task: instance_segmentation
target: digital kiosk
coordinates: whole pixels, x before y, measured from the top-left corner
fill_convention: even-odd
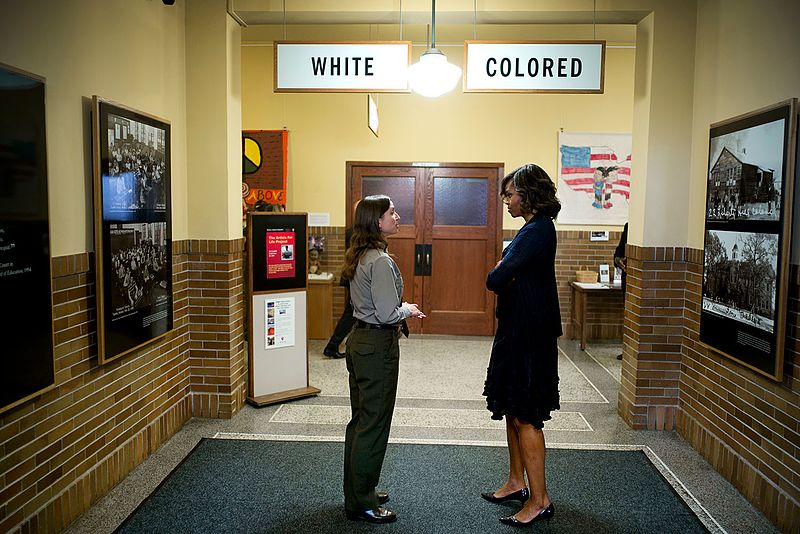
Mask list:
[[[307,213],[281,213],[253,212],[248,215],[247,236],[248,264],[248,305],[250,321],[248,337],[249,372],[249,393],[247,401],[256,406],[263,406],[318,394],[321,390],[309,385],[307,334]]]

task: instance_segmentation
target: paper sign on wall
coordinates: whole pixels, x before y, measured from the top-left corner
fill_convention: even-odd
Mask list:
[[[265,316],[266,320],[265,329],[265,349],[272,349],[293,346],[295,345],[295,302],[293,297],[288,298],[272,299],[265,300]]]

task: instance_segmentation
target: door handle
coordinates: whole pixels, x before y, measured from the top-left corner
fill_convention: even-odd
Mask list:
[[[432,276],[432,244],[425,244],[425,251],[426,261],[424,271],[425,276]]]
[[[417,276],[424,276],[425,269],[422,260],[422,256],[424,253],[425,244],[415,244],[415,252],[414,275]]]

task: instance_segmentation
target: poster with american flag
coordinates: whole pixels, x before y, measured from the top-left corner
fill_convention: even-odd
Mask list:
[[[563,205],[557,219],[558,224],[592,225],[622,225],[627,222],[631,179],[631,135],[626,133],[586,133],[560,132],[559,139],[558,168],[558,195]]]

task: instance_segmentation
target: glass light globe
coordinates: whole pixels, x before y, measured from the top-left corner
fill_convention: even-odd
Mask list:
[[[438,48],[431,48],[422,55],[417,63],[409,67],[408,73],[411,90],[426,97],[437,97],[452,90],[456,85],[461,77],[462,71],[458,66],[448,63],[445,55]]]

